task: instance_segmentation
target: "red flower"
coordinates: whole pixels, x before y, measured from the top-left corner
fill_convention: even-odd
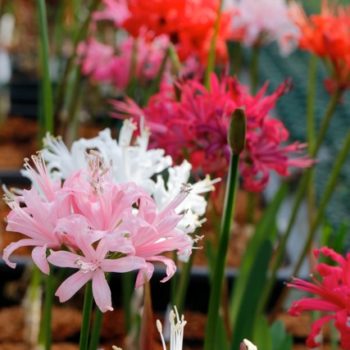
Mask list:
[[[125,113],[137,117],[144,116],[145,120],[152,132],[151,142],[154,147],[162,148],[178,162],[186,158],[190,160],[195,170],[199,170],[219,176],[226,175],[230,151],[227,141],[227,131],[233,111],[237,108],[244,108],[247,116],[247,137],[246,148],[241,157],[240,167],[245,188],[251,191],[262,191],[269,180],[269,171],[273,170],[284,176],[289,175],[289,167],[306,167],[314,163],[306,157],[296,158],[292,157],[303,149],[304,145],[297,142],[289,145],[284,145],[290,135],[281,121],[271,118],[268,113],[275,105],[279,97],[289,89],[289,83],[284,83],[271,95],[265,96],[267,85],[262,88],[256,96],[250,96],[247,88],[243,86],[234,78],[226,77],[220,81],[214,74],[211,79],[211,89],[209,92],[198,80],[189,80],[171,85],[163,84],[160,92],[152,97],[147,105],[142,111],[131,101],[113,103],[117,110],[117,115],[125,117]]]
[[[324,263],[319,263],[316,268],[317,276],[313,276],[311,283],[300,279],[294,279],[288,286],[302,290],[314,294],[317,298],[304,298],[293,303],[289,311],[293,315],[298,315],[304,311],[321,311],[327,314],[313,323],[311,332],[307,340],[307,346],[312,348],[319,345],[315,338],[319,334],[322,327],[325,323],[334,320],[336,327],[340,333],[341,347],[346,350],[350,350],[350,253],[345,258],[328,247],[324,247],[318,250],[314,250],[314,255],[318,258],[321,254],[330,259],[337,264],[335,266]]]
[[[142,29],[148,30],[150,34],[155,36],[166,34],[175,46],[179,56],[182,61],[191,56],[195,55],[202,63],[206,62],[218,10],[219,1],[215,0],[150,0],[146,1],[140,0],[128,0],[128,6],[129,16],[123,24],[123,27],[134,36],[138,36]],[[217,58],[222,61],[227,59],[226,41],[230,35],[231,16],[231,12],[222,12],[220,23],[216,49]]]
[[[329,91],[340,90],[344,90],[350,87],[350,7],[345,8],[340,6],[329,6],[327,1],[323,1],[321,13],[317,15],[313,15],[308,18],[300,6],[294,4],[293,9],[293,16],[296,23],[299,26],[301,33],[299,44],[301,48],[310,52],[322,58],[331,69],[331,77],[326,82],[326,87]]]

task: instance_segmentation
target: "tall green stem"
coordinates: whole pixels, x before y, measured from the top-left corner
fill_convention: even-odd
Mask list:
[[[83,316],[81,329],[80,336],[79,349],[82,350],[88,350],[89,335],[90,321],[92,309],[93,302],[92,285],[91,281],[89,281],[86,286],[85,289],[84,301],[83,308]]]
[[[195,253],[195,251],[192,251],[192,253],[188,262],[184,263],[181,271],[178,285],[177,292],[175,296],[174,304],[177,308],[180,314],[184,313],[183,312],[186,296],[187,291],[192,267]]]
[[[304,172],[295,197],[286,231],[284,233],[280,241],[276,250],[276,255],[271,267],[271,276],[268,282],[261,298],[261,304],[265,306],[273,287],[278,269],[282,261],[286,246],[298,213],[300,205],[304,197],[308,182],[310,181],[311,173],[311,169],[309,169]],[[321,127],[315,143],[315,147],[310,151],[310,155],[312,158],[316,157],[320,147],[323,142],[325,136],[325,132],[327,129],[336,108],[341,93],[337,91],[332,96],[327,107],[324,115],[322,119]]]
[[[307,135],[308,149],[310,155],[315,144],[315,123],[314,119],[316,90],[317,74],[317,56],[311,54],[309,65],[308,85],[307,92],[307,104],[306,108],[307,116],[306,120],[307,128]],[[315,172],[314,169],[310,169],[311,173],[307,186],[307,198],[308,214],[309,228],[311,227],[313,219],[314,211],[316,204],[315,196],[314,179]]]
[[[40,137],[44,136],[46,132],[53,132],[54,121],[53,118],[53,105],[52,90],[49,67],[49,50],[48,33],[47,24],[46,5],[45,0],[37,0],[39,21],[40,41],[40,51],[42,74],[41,99],[43,116],[41,117]]]
[[[245,115],[243,110],[238,109],[233,114],[230,127],[228,134],[228,139],[231,151],[229,170],[226,187],[224,210],[220,230],[219,244],[214,267],[214,272],[211,286],[209,302],[208,319],[206,329],[204,344],[204,350],[214,350],[216,347],[216,332],[219,314],[219,308],[224,281],[224,276],[226,261],[228,247],[235,206],[236,191],[238,174],[239,157],[244,148],[245,140]]]
[[[52,337],[51,333],[52,313],[54,293],[54,278],[52,270],[49,275],[45,276],[45,291],[44,308],[39,339],[40,344],[44,345],[45,350],[50,350],[51,348]]]
[[[122,277],[122,299],[124,315],[125,332],[127,333],[130,331],[132,324],[131,325],[132,319],[131,302],[134,283],[133,276],[134,275],[130,272],[126,273],[123,273],[121,279]]]
[[[98,348],[100,337],[101,330],[102,328],[103,314],[98,307],[95,310],[93,323],[91,333],[91,338],[89,346],[89,350],[94,350],[98,349]]]
[[[227,252],[229,241],[231,228],[233,217],[236,192],[236,187],[238,175],[238,171],[239,155],[231,154],[230,165],[227,186],[225,203],[225,207],[223,215],[223,219],[220,232],[220,238],[217,256],[215,263],[213,281],[211,285],[210,297],[209,302],[208,319],[206,327],[204,350],[215,350],[215,335],[216,325],[218,321],[218,313],[220,302],[220,298],[222,291]]]
[[[66,92],[70,74],[76,62],[77,50],[79,43],[84,40],[87,35],[90,22],[92,17],[92,13],[96,10],[101,0],[93,0],[91,5],[89,9],[89,12],[87,16],[74,38],[73,45],[73,53],[69,58],[65,67],[65,69],[57,91],[56,98],[56,104],[55,113],[56,119],[59,114],[61,110],[64,103],[65,96],[65,92]]]
[[[213,36],[211,40],[209,54],[208,53],[208,58],[207,67],[205,73],[205,85],[208,90],[210,89],[210,76],[213,71],[214,71],[215,63],[215,55],[217,38],[219,30],[223,4],[223,0],[220,0],[218,7],[218,10],[216,20],[214,26],[214,31]]]

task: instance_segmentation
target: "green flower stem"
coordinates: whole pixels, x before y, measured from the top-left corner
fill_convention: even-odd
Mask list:
[[[222,13],[223,4],[223,0],[220,0],[218,8],[216,20],[214,26],[214,32],[211,40],[209,52],[208,57],[207,65],[205,73],[205,85],[208,90],[210,89],[210,76],[213,71],[214,71],[215,65],[216,43],[219,30],[221,17]]]
[[[259,69],[259,65],[260,47],[259,45],[255,45],[252,49],[252,54],[249,71],[250,75],[250,79],[251,91],[254,95],[257,91],[259,80],[259,73],[258,75]]]
[[[175,296],[174,304],[177,308],[179,312],[179,314],[182,314],[184,309],[186,295],[190,278],[191,271],[193,263],[195,252],[195,250],[193,250],[188,262],[184,263],[179,278],[177,292]]]
[[[122,279],[122,300],[124,315],[125,332],[128,334],[128,333],[131,329],[132,325],[132,317],[131,302],[133,291],[134,284],[133,275],[131,272],[126,272],[128,273],[123,273],[121,277]]]
[[[315,148],[315,122],[314,118],[315,110],[316,85],[317,79],[317,56],[313,55],[310,55],[308,80],[306,113],[307,117],[306,119],[307,129],[307,135],[308,149],[310,155],[314,146]],[[307,200],[308,214],[309,228],[311,228],[314,212],[316,205],[316,201],[314,183],[314,177],[315,173],[314,169],[310,169],[311,173],[307,186]]]
[[[318,228],[322,221],[324,217],[325,212],[328,203],[331,198],[337,183],[338,178],[341,170],[346,160],[350,150],[350,131],[346,137],[342,148],[338,154],[326,185],[325,190],[320,200],[318,207],[317,214],[315,217],[308,235],[306,243],[302,252],[300,255],[294,270],[293,272],[293,276],[296,276],[300,269],[305,257],[309,251],[313,240]]]
[[[317,56],[311,54],[310,58],[308,79],[307,96],[307,135],[309,152],[310,154],[315,145],[316,138],[315,133],[315,123],[314,119],[315,109],[316,87],[317,81]]]
[[[89,26],[92,16],[92,14],[97,8],[100,3],[100,0],[93,0],[89,9],[88,15],[77,32],[74,38],[73,45],[73,53],[69,58],[66,65],[59,85],[57,90],[55,104],[55,114],[56,118],[58,117],[64,104],[65,100],[65,94],[67,90],[67,86],[69,81],[69,77],[71,72],[76,64],[77,49],[80,42],[86,38],[88,31]]]
[[[311,247],[314,238],[318,228],[322,222],[327,205],[333,193],[336,186],[339,175],[343,165],[346,160],[350,150],[350,131],[346,137],[345,141],[341,150],[338,154],[333,168],[329,178],[327,182],[325,190],[320,200],[316,216],[315,216],[308,234],[306,242],[293,271],[292,276],[297,276],[303,262]],[[289,293],[289,289],[285,288],[281,294],[274,307],[273,315],[278,311]]]
[[[53,132],[54,123],[53,114],[53,103],[52,90],[49,67],[49,50],[48,33],[47,24],[46,5],[45,0],[37,0],[39,22],[40,40],[40,51],[42,74],[41,99],[42,108],[41,112],[42,114],[40,126],[39,137],[41,138],[48,132]]]
[[[221,228],[220,231],[220,237],[218,251],[214,269],[213,282],[211,283],[211,287],[209,303],[208,318],[205,335],[204,346],[204,350],[214,350],[216,347],[215,334],[216,326],[218,321],[220,300],[224,278],[225,264],[231,229],[235,205],[236,189],[238,174],[239,155],[232,153],[230,159],[230,163],[227,184],[224,210]]]
[[[300,205],[303,199],[312,174],[311,169],[307,169],[304,173],[295,196],[295,198],[287,228],[280,241],[276,250],[276,255],[274,261],[272,262],[270,278],[262,295],[261,300],[261,309],[263,309],[268,300],[274,284],[278,268],[279,268],[282,261],[286,246],[298,213]],[[317,156],[318,151],[324,139],[326,131],[336,108],[340,96],[340,92],[337,92],[332,95],[322,120],[320,131],[316,140],[315,145],[310,152],[310,156],[313,158]]]
[[[49,275],[45,276],[45,292],[44,307],[39,338],[39,343],[44,346],[44,350],[50,350],[51,348],[52,337],[51,333],[52,313],[54,293],[54,278],[53,273],[54,272],[50,271]]]
[[[91,280],[86,284],[84,298],[83,312],[83,316],[81,329],[80,336],[79,349],[82,350],[88,350],[89,335],[90,321],[93,303],[92,286]]]
[[[170,43],[168,50],[169,50],[169,54],[170,60],[172,64],[172,68],[173,74],[178,75],[181,69],[181,64],[179,58],[175,49],[173,45],[171,44]]]
[[[98,349],[100,337],[101,330],[102,328],[103,314],[100,310],[100,309],[96,307],[94,314],[94,318],[91,333],[91,338],[89,348],[89,350],[94,350]]]

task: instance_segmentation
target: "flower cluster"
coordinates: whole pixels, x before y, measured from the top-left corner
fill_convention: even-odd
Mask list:
[[[234,0],[234,6],[236,13],[233,21],[234,33],[234,37],[248,46],[259,46],[268,42],[276,41],[278,44],[283,55],[287,55],[296,48],[298,41],[299,31],[297,26],[292,20],[290,13],[293,4],[287,4],[285,0],[262,0],[258,1],[250,0]]]
[[[275,105],[279,97],[285,93],[290,86],[287,82],[283,84],[271,95],[266,95],[267,84],[254,96],[250,95],[247,88],[239,83],[234,77],[224,77],[221,81],[213,74],[211,80],[211,88],[209,92],[198,80],[189,80],[172,85],[163,84],[160,92],[152,97],[146,107],[142,110],[130,99],[125,102],[113,102],[117,111],[116,116],[122,117],[128,114],[137,117],[144,116],[146,123],[152,131],[152,146],[163,148],[178,161],[188,158],[195,170],[199,170],[219,176],[226,174],[230,152],[227,140],[227,131],[233,111],[237,108],[244,108],[247,118],[247,130],[246,149],[241,155],[240,168],[245,188],[250,191],[260,192],[268,184],[270,170],[274,170],[283,176],[288,175],[290,167],[309,167],[313,162],[305,157],[294,158],[304,149],[305,145],[297,142],[284,146],[290,135],[282,122],[270,116],[269,112]]]
[[[294,5],[293,16],[296,23],[299,26],[301,33],[299,44],[300,48],[308,51],[322,58],[326,62],[326,66],[331,68],[331,76],[326,82],[326,87],[331,92],[337,90],[341,91],[350,87],[350,8],[344,8],[340,6],[333,5],[329,5],[327,1],[323,1],[322,6],[321,13],[312,15],[308,17],[300,6]]]
[[[7,230],[23,233],[25,238],[11,244],[4,249],[3,258],[8,265],[14,268],[17,265],[8,259],[17,248],[25,246],[33,246],[32,257],[34,262],[44,274],[50,274],[49,263],[58,267],[78,269],[75,273],[63,282],[56,292],[61,302],[68,300],[85,284],[91,280],[94,298],[101,311],[111,310],[111,294],[104,273],[139,270],[136,282],[137,287],[141,285],[153,275],[153,262],[163,262],[166,266],[166,276],[162,281],[167,281],[175,272],[176,268],[174,262],[161,254],[168,251],[176,251],[180,254],[190,254],[193,242],[190,237],[177,226],[182,217],[174,211],[188,195],[188,189],[182,190],[162,211],[158,209],[153,199],[140,187],[133,183],[116,184],[112,179],[110,172],[104,165],[100,157],[93,154],[89,156],[89,170],[75,171],[63,183],[51,180],[41,157],[33,157],[35,167],[31,167],[27,162],[27,170],[35,181],[32,188],[24,191],[19,195],[13,195],[6,198],[11,210],[7,220]]]
[[[312,276],[312,281],[310,282],[295,278],[288,286],[314,294],[317,298],[304,298],[293,303],[290,309],[291,314],[297,316],[304,311],[321,311],[327,314],[313,323],[311,332],[307,340],[307,346],[311,348],[320,346],[316,339],[322,328],[325,323],[334,320],[336,327],[340,333],[341,341],[341,345],[343,349],[350,349],[349,315],[350,291],[350,253],[345,258],[330,248],[324,247],[313,252],[317,259],[323,256],[331,259],[333,264],[319,263],[316,267],[317,276]]]
[[[151,41],[146,40],[145,36],[141,35],[136,39],[129,37],[124,37],[115,47],[99,42],[92,37],[88,41],[80,43],[78,50],[78,54],[81,61],[83,74],[88,76],[94,81],[107,83],[121,90],[125,89],[128,85],[133,73],[135,78],[142,82],[150,81],[156,77],[159,70],[168,45],[168,41],[167,37],[163,36],[158,37]],[[133,56],[135,56],[135,66],[133,69]]]
[[[152,276],[154,269],[153,262],[160,262],[166,266],[166,276],[162,281],[168,281],[176,271],[175,263],[162,253],[176,251],[181,258],[188,259],[197,238],[190,235],[203,222],[200,217],[205,213],[206,200],[200,195],[212,190],[214,181],[207,178],[192,185],[186,185],[192,167],[186,162],[176,167],[170,167],[172,158],[165,156],[163,150],[147,150],[149,133],[141,127],[141,135],[137,138],[136,143],[132,145],[132,136],[136,126],[129,121],[125,121],[118,142],[112,139],[109,130],[105,130],[96,138],[89,140],[82,139],[75,142],[70,152],[60,139],[56,139],[48,135],[45,140],[45,147],[38,157],[33,157],[35,168],[27,162],[24,172],[32,181],[33,185],[31,189],[22,191],[17,194],[7,193],[7,201],[11,209],[8,219],[7,230],[23,233],[25,238],[6,247],[2,257],[10,267],[15,267],[15,263],[9,260],[12,253],[21,246],[33,246],[32,256],[34,263],[47,275],[50,271],[48,262],[56,266],[74,268],[79,270],[61,284],[56,293],[61,302],[68,300],[86,283],[92,279],[93,294],[98,307],[103,311],[111,310],[111,299],[110,292],[104,273],[139,270],[136,281],[136,287],[140,286]],[[166,184],[159,173],[168,170],[169,178]]]

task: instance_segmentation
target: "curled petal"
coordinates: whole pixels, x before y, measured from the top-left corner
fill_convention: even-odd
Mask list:
[[[166,282],[174,275],[176,271],[176,267],[175,263],[171,259],[161,256],[157,256],[153,257],[147,258],[148,261],[158,261],[163,263],[166,267],[166,277],[164,277],[161,281],[162,283]]]
[[[335,317],[332,315],[328,315],[319,319],[312,324],[311,331],[307,339],[306,344],[308,347],[313,348],[320,346],[320,343],[316,341],[316,338],[319,334],[323,325],[327,322],[333,319]]]
[[[142,269],[139,272],[137,276],[136,281],[135,288],[138,288],[142,286],[145,282],[149,281],[152,276],[154,271],[154,267],[153,264],[149,263],[146,263],[146,266]]]
[[[8,266],[12,268],[16,268],[16,263],[10,261],[9,258],[14,251],[21,247],[29,246],[33,246],[40,245],[40,242],[30,239],[23,239],[16,242],[11,243],[4,249],[3,254],[3,259]]]

